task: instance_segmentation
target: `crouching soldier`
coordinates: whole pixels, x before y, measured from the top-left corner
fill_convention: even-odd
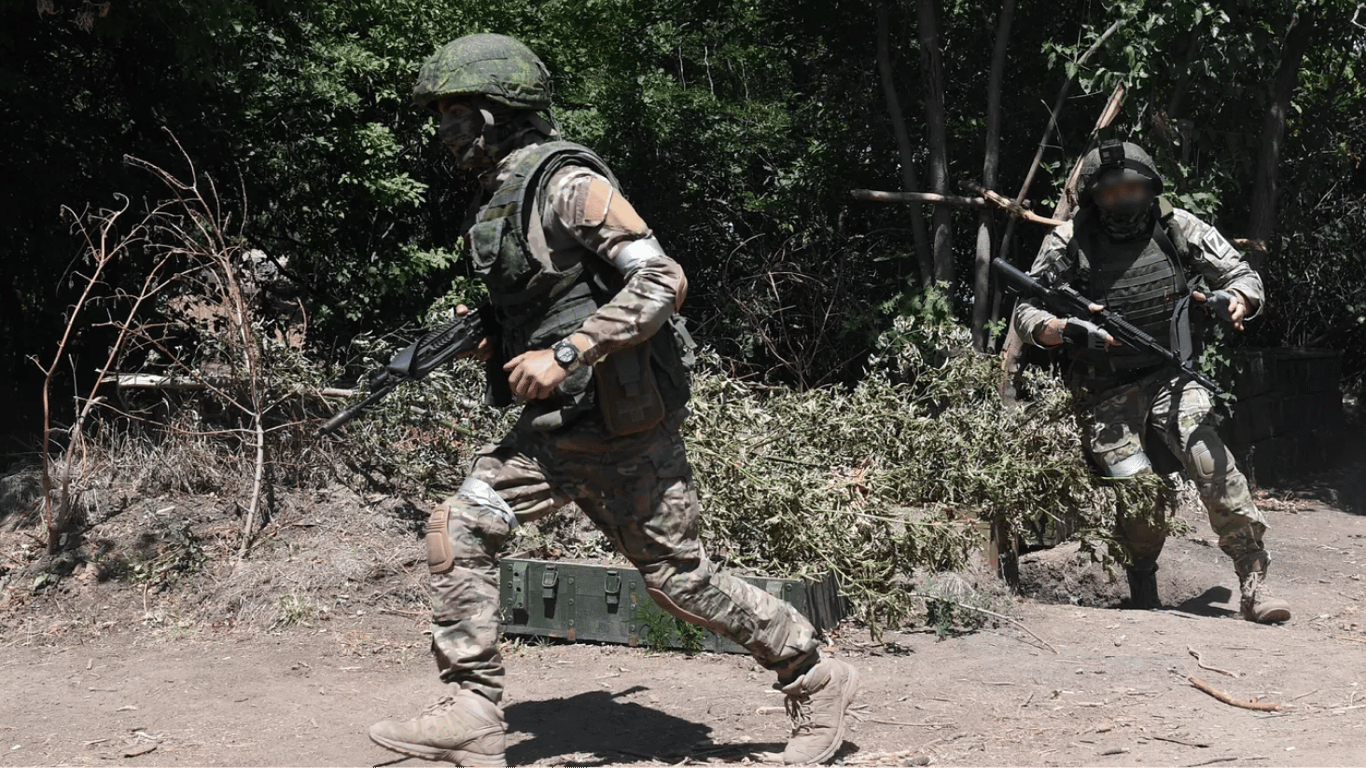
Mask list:
[[[1192,303],[1238,328],[1261,310],[1264,300],[1261,278],[1215,229],[1185,210],[1173,208],[1160,196],[1164,184],[1147,152],[1130,143],[1108,142],[1084,157],[1077,216],[1048,235],[1030,271],[1044,285],[1067,285],[1123,317],[1189,361],[1196,353],[1200,335],[1192,325],[1204,312],[1192,312]],[[1103,476],[1120,479],[1153,472],[1152,455],[1163,450],[1174,456],[1198,490],[1223,552],[1231,558],[1241,586],[1241,616],[1263,624],[1289,620],[1290,605],[1269,595],[1265,582],[1269,560],[1263,541],[1267,522],[1252,500],[1247,480],[1217,433],[1212,393],[1157,357],[1122,345],[1086,318],[1059,318],[1030,302],[1020,302],[1013,317],[1016,330],[1026,341],[1045,348],[1067,344],[1072,351],[1069,379],[1083,408],[1084,444],[1095,467]],[[1155,572],[1166,537],[1161,527],[1151,521],[1124,517],[1122,509],[1117,532],[1131,559],[1126,569],[1134,607],[1160,608]],[[1192,290],[1202,280],[1204,291]]]

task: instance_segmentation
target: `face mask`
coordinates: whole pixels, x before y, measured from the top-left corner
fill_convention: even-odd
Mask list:
[[[1098,208],[1099,218],[1102,227],[1111,238],[1117,240],[1127,240],[1136,238],[1150,231],[1149,217],[1152,203],[1151,198],[1125,200],[1105,208]]]
[[[438,131],[438,136],[456,158],[460,159],[462,166],[467,167],[466,163],[473,158],[470,156],[481,142],[486,124],[485,114],[481,111],[471,109],[442,116]]]

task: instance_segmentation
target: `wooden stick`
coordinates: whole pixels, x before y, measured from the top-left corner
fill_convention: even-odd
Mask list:
[[[948,598],[916,592],[912,592],[910,596],[931,600],[936,600],[949,603],[965,609],[1006,621],[1016,626],[1047,647],[1055,653],[1059,654],[1057,648],[1031,630],[1021,622],[1011,617],[996,612],[962,603]]]
[[[1096,145],[1100,131],[1109,126],[1118,114],[1126,96],[1126,88],[1121,84],[1116,86],[1095,124],[1089,138],[1085,149],[1076,160],[1063,189],[1053,213],[1053,218],[1063,220],[1070,219],[1075,207],[1082,163],[1086,156]]]
[[[1202,680],[1193,676],[1187,676],[1187,681],[1195,687],[1222,702],[1231,706],[1256,711],[1272,712],[1287,709],[1282,704],[1268,702],[1246,701],[1232,698],[1229,694],[1220,691]]]
[[[1206,670],[1213,671],[1235,678],[1240,677],[1237,673],[1208,665],[1204,663],[1199,652],[1191,646],[1188,645],[1188,653],[1196,660],[1199,667]]]
[[[876,202],[907,203],[931,203],[962,207],[985,208],[991,207],[988,201],[980,197],[965,197],[919,192],[896,192],[862,189],[856,189],[851,191],[853,197],[858,200]]]
[[[1008,198],[992,190],[984,188],[976,183],[968,181],[960,184],[965,188],[978,192],[988,202],[1004,210],[1017,218],[1048,226],[1059,226],[1065,222],[1061,220],[1044,217],[1025,208],[1022,204]]]
[[[1067,79],[1057,95],[1054,107],[1050,112],[1050,118],[1018,196],[1015,201],[1021,204],[1041,164],[1043,155],[1058,121],[1058,115],[1066,102],[1066,97],[1077,76],[1072,76]],[[1075,62],[1076,70],[1079,74],[1086,63],[1127,20],[1119,19],[1109,26],[1085,52]]]
[[[1193,742],[1183,740],[1169,737],[1151,735],[1146,738],[1198,748],[1209,748],[1211,745],[1207,743]]]
[[[155,389],[183,391],[205,390],[210,386],[210,380],[201,381],[161,375],[145,374],[112,373],[103,377],[101,383],[114,384],[121,389]],[[361,394],[361,390],[326,387],[316,393],[322,397],[337,398],[348,398]],[[222,385],[222,381],[212,381],[216,385]]]

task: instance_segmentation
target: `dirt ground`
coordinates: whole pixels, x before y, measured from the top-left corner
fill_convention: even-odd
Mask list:
[[[860,668],[864,685],[841,762],[858,765],[1366,765],[1366,620],[1360,613],[1366,590],[1366,519],[1322,502],[1267,497],[1275,588],[1293,603],[1297,616],[1285,627],[1261,627],[1236,619],[1235,578],[1202,521],[1187,538],[1170,541],[1160,574],[1167,611],[1137,612],[1117,608],[1125,588],[1065,547],[1026,557],[1025,583],[1038,600],[1020,598],[1013,611],[1036,638],[1010,622],[942,641],[930,631],[885,634],[877,643],[857,629],[840,633],[832,647]],[[364,729],[376,719],[410,716],[441,693],[427,649],[421,612],[360,601],[265,632],[244,622],[216,627],[157,611],[155,594],[148,611],[128,620],[137,592],[110,588],[0,603],[0,765],[382,765],[396,757],[368,743]],[[769,689],[769,677],[742,656],[653,654],[640,649],[511,641],[507,644],[509,761],[521,765],[766,762],[787,737],[781,697]],[[1283,711],[1263,712],[1232,707],[1190,686],[1191,674],[1238,699],[1280,703]],[[419,570],[415,539],[410,553],[382,555],[406,574]]]

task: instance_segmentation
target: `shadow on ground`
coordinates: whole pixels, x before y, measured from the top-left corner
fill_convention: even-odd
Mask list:
[[[647,686],[635,686],[621,692],[593,691],[566,698],[519,702],[506,706],[505,713],[509,735],[527,734],[531,737],[509,745],[507,756],[510,764],[532,764],[567,755],[594,755],[595,759],[588,761],[575,760],[573,764],[590,766],[649,760],[676,762],[691,757],[721,757],[761,751],[782,751],[782,744],[737,743],[733,745],[711,743],[709,726],[676,717],[659,710],[621,699],[625,696],[650,690]]]

